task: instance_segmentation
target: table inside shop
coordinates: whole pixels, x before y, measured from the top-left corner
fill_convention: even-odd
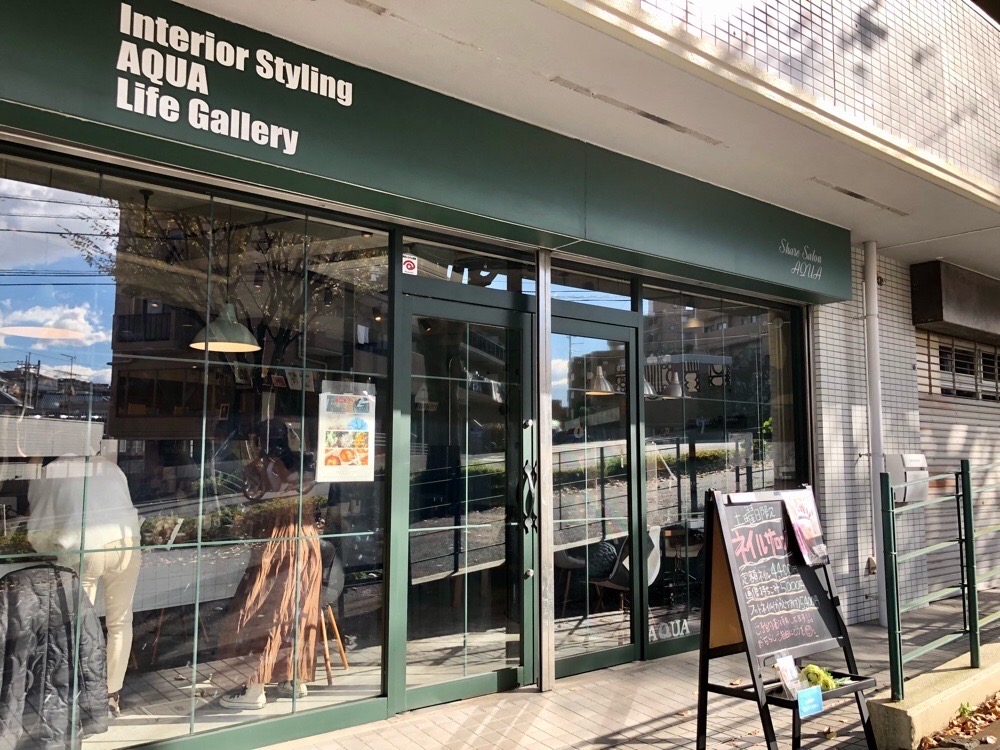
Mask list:
[[[691,519],[681,524],[661,528],[662,553],[665,560],[673,560],[673,570],[668,572],[667,566],[663,565],[663,578],[673,573],[675,579],[678,574],[683,573],[684,602],[691,602],[691,585],[700,585],[700,581],[691,575],[691,561],[698,557],[704,545],[702,532],[702,541],[691,543],[691,531],[704,531],[704,519]]]
[[[140,570],[133,605],[133,612],[140,612],[192,605],[198,600],[202,602],[231,599],[250,561],[250,545],[235,543],[202,547],[199,569],[198,550],[194,548],[163,549],[157,548],[142,551]],[[0,564],[0,577],[18,569],[44,562],[55,562],[51,556],[40,556],[36,558],[25,558],[23,562]],[[104,616],[103,597],[99,595],[95,607],[100,616]],[[200,577],[200,589],[196,584]]]

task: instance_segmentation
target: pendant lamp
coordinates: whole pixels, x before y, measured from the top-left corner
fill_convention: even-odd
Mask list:
[[[220,313],[213,321],[194,337],[190,344],[191,348],[216,352],[236,353],[257,351],[261,349],[252,333],[237,320],[234,305],[226,302],[222,307]]]
[[[643,395],[646,400],[654,400],[660,398],[660,396],[649,381],[644,376],[643,381]]]
[[[668,375],[668,382],[663,395],[663,399],[677,399],[683,397],[683,390],[680,382],[679,373],[672,371]]]
[[[587,395],[594,396],[602,396],[614,394],[616,392],[612,384],[605,376],[602,366],[598,366],[596,375],[593,379],[590,387],[586,392]]]

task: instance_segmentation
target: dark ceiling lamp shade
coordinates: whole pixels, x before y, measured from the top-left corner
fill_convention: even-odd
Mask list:
[[[598,365],[596,376],[592,379],[591,386],[586,392],[587,395],[594,396],[613,395],[616,391],[611,383],[604,374],[603,367]]]
[[[382,322],[382,312],[380,307],[377,306],[373,308],[373,318],[375,322]]]
[[[190,347],[195,349],[216,352],[235,353],[252,352],[260,350],[260,346],[251,332],[237,320],[234,305],[230,303],[225,303],[218,316],[207,326],[193,338]]]
[[[258,266],[255,272],[254,279],[254,289],[260,290],[264,284],[265,276],[263,269]]]

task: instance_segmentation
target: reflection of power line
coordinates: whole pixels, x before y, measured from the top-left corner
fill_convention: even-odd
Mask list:
[[[72,220],[90,221],[100,217],[88,216],[77,214],[35,213],[5,212],[0,212],[0,217],[7,217],[31,219],[49,219]],[[118,217],[107,216],[107,221],[117,221]],[[94,206],[94,208],[103,208],[100,206]]]
[[[50,354],[41,354],[34,350],[26,350],[22,348],[18,348],[5,345],[1,349],[10,352],[18,352],[33,356],[40,360],[44,358],[53,359],[57,356],[70,356],[54,352]],[[19,363],[23,360],[3,360],[2,362],[15,362]],[[99,357],[99,359],[103,359],[103,357]]]
[[[0,201],[23,201],[31,203],[43,203],[74,206],[88,208],[118,208],[118,201],[111,199],[98,199],[98,202],[87,202],[66,200],[37,198],[25,196],[16,196],[6,195],[0,197]]]
[[[105,272],[89,270],[83,271],[32,270],[21,271],[13,270],[0,270],[0,276],[20,276],[63,277],[77,277],[106,276]]]
[[[35,230],[23,229],[1,228],[0,233],[10,233],[40,235],[51,235],[65,237],[65,236],[82,237],[100,237],[110,239],[119,237],[119,233],[92,233],[62,230]]]

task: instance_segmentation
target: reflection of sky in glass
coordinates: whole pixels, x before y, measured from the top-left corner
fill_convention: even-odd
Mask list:
[[[51,325],[71,329],[82,335],[79,339],[46,341],[18,336],[0,336],[0,369],[12,369],[30,355],[32,364],[40,361],[42,374],[67,378],[72,365],[74,377],[106,383],[110,381],[111,336],[115,294],[115,281],[88,264],[80,245],[85,242],[104,254],[114,255],[119,229],[119,210],[115,201],[69,191],[0,178],[0,325],[42,326]]]
[[[572,337],[555,334],[552,338],[552,365],[551,374],[552,382],[551,389],[553,401],[558,401],[565,406],[568,402],[568,372]]]
[[[631,300],[616,294],[562,285],[554,282],[551,285],[553,299],[593,305],[601,307],[625,310],[631,310]],[[533,279],[527,278],[522,283],[523,293],[530,295],[535,295],[535,283]]]

